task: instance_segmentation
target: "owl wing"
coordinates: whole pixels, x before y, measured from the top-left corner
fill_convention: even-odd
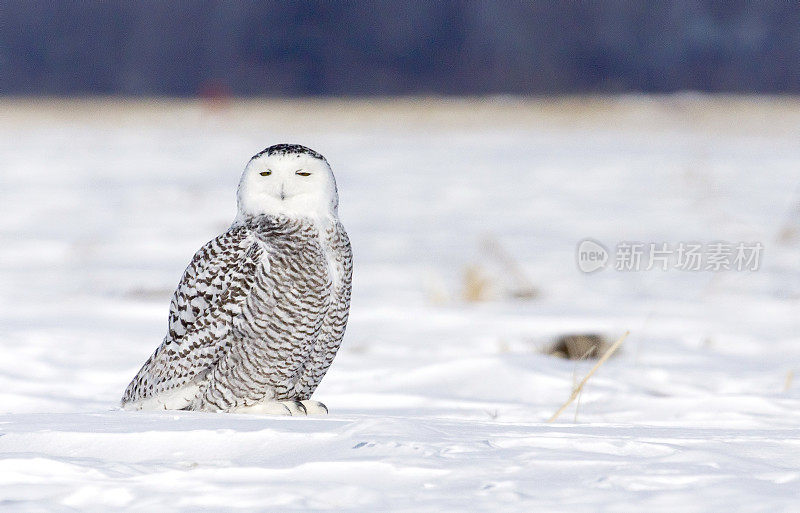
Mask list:
[[[263,250],[252,238],[248,230],[240,227],[231,230],[210,241],[196,253],[184,273],[171,301],[169,317],[169,331],[163,342],[143,366],[126,390],[122,402],[126,404],[161,395],[160,403],[170,409],[178,409],[193,398],[192,386],[199,390],[199,379],[209,371],[230,345],[232,320],[238,314],[253,284],[254,270]]]

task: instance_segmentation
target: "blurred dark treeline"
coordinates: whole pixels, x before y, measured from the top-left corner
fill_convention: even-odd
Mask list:
[[[793,2],[699,1],[678,0],[659,2],[625,1],[587,2],[528,1],[410,1],[384,0],[368,2],[320,1],[273,2],[255,1],[0,1],[0,94],[45,95],[103,94],[192,96],[201,94],[268,95],[520,94],[700,91],[723,92],[800,93],[800,4]]]

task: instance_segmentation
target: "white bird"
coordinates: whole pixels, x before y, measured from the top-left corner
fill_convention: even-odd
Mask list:
[[[270,146],[249,159],[238,186],[238,214],[229,230],[207,243],[194,256],[183,275],[170,303],[168,334],[128,386],[121,401],[125,409],[176,409],[221,412],[298,415],[328,413],[324,404],[309,400],[330,366],[343,338],[349,311],[352,271],[352,253],[347,235],[338,217],[338,194],[332,170],[324,156],[304,146],[283,144]]]

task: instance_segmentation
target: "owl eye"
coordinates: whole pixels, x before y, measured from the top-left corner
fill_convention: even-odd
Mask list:
[[[309,172],[305,172],[301,170],[297,170],[296,173],[297,175],[305,177],[309,176],[312,174]]]
[[[272,174],[272,172],[271,170],[267,170],[259,173],[261,174],[259,175],[264,176],[268,176]]]

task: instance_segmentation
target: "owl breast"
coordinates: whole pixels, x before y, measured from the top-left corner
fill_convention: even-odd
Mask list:
[[[249,395],[280,400],[289,399],[319,336],[326,315],[331,305],[333,292],[329,261],[324,245],[315,226],[307,222],[285,220],[279,223],[271,222],[254,223],[253,230],[256,244],[262,248],[253,287],[243,306],[242,313],[234,322],[235,336],[244,343],[239,346],[247,349],[241,357],[249,363],[250,374]]]

